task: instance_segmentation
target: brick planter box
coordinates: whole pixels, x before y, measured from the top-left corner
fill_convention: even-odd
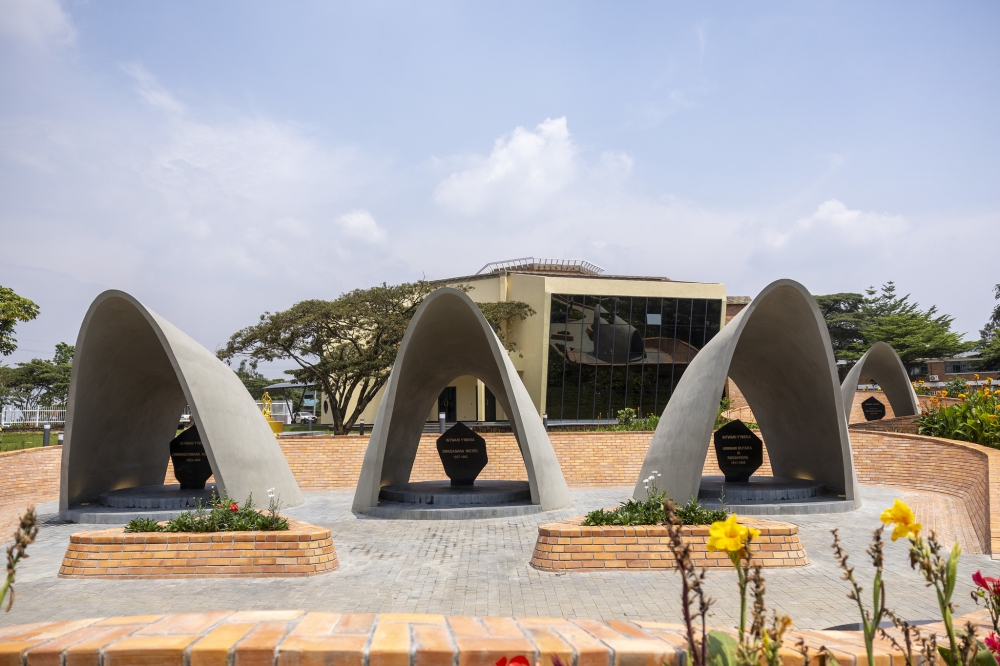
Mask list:
[[[675,567],[675,559],[670,551],[666,526],[581,526],[582,516],[564,521],[538,526],[538,536],[531,560],[532,567],[547,572],[588,571],[600,571],[616,569],[667,569]],[[809,565],[809,560],[798,535],[798,526],[773,520],[740,520],[740,523],[760,529],[761,536],[750,545],[754,561],[765,567],[791,567]],[[683,526],[683,538],[691,547],[696,566],[710,568],[731,568],[732,564],[725,552],[708,552],[707,546],[709,526]]]
[[[335,570],[338,562],[330,530],[288,518],[290,530],[285,531],[216,532],[212,533],[125,533],[122,527],[72,534],[59,573],[59,577],[128,579],[143,578],[249,577],[277,577],[308,576]]]

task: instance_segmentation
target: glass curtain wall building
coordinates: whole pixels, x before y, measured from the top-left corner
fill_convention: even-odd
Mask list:
[[[550,420],[591,420],[616,418],[618,410],[631,407],[642,417],[661,413],[688,365],[701,348],[719,332],[723,304],[722,300],[646,297],[552,294],[547,375],[546,411]]]

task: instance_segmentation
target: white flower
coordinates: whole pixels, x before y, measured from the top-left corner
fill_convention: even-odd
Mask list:
[[[273,500],[275,493],[275,488],[273,487],[268,489],[267,493],[269,498]]]

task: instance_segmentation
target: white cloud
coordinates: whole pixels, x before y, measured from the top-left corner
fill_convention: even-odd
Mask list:
[[[829,250],[831,242],[837,246],[877,245],[886,240],[896,237],[905,229],[906,223],[903,216],[851,209],[835,198],[820,203],[817,210],[807,217],[799,219],[787,230],[766,230],[763,240],[770,247],[778,250],[795,247],[800,250],[802,245],[812,245],[821,244]]]
[[[0,0],[0,34],[35,47],[44,47],[52,45],[67,45],[75,40],[75,31],[68,16],[61,6],[58,0]]]
[[[353,210],[337,218],[336,222],[343,233],[347,236],[371,243],[383,243],[387,241],[388,235],[386,231],[379,227],[372,214],[366,210]]]
[[[519,126],[510,134],[496,139],[492,152],[488,157],[476,159],[473,167],[452,174],[439,183],[434,194],[435,202],[468,216],[493,207],[509,208],[521,213],[536,212],[570,185],[577,172],[576,156],[577,152],[570,136],[565,117],[554,119],[547,119],[531,131]]]
[[[180,114],[185,111],[185,106],[175,99],[173,95],[160,85],[153,75],[147,71],[141,63],[122,64],[122,69],[136,80],[136,92],[151,106],[170,113]]]

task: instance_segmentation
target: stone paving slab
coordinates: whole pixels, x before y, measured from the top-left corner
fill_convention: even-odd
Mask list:
[[[358,517],[350,512],[352,492],[307,493],[307,504],[287,511],[287,515],[331,529],[341,565],[338,571],[305,579],[75,580],[56,577],[70,534],[86,528],[75,524],[45,524],[18,573],[16,605],[11,613],[0,614],[0,626],[101,616],[234,610],[274,610],[296,608],[310,611],[578,618],[679,622],[679,578],[673,571],[554,574],[535,571],[528,564],[537,534],[537,526],[618,503],[630,494],[631,488],[572,489],[575,503],[564,510],[510,518],[469,521],[399,521]],[[831,528],[838,526],[862,581],[871,580],[864,552],[881,511],[905,491],[866,487],[862,489],[864,507],[851,513],[784,517],[797,526],[812,564],[802,568],[766,571],[769,605],[791,615],[800,629],[819,629],[858,621],[829,549]],[[938,615],[933,594],[909,566],[904,542],[887,544],[885,579],[890,606],[910,620],[935,619]],[[714,571],[708,574],[707,591],[715,600],[713,624],[734,624],[738,610],[734,572]],[[957,615],[977,610],[970,598],[972,573],[981,568],[986,575],[1000,575],[1000,563],[983,555],[965,554],[960,565],[960,581],[954,596]],[[920,503],[921,511],[948,511],[952,504],[906,490],[906,500]],[[931,516],[941,526],[957,516]],[[39,507],[42,513],[55,511],[51,503]]]

